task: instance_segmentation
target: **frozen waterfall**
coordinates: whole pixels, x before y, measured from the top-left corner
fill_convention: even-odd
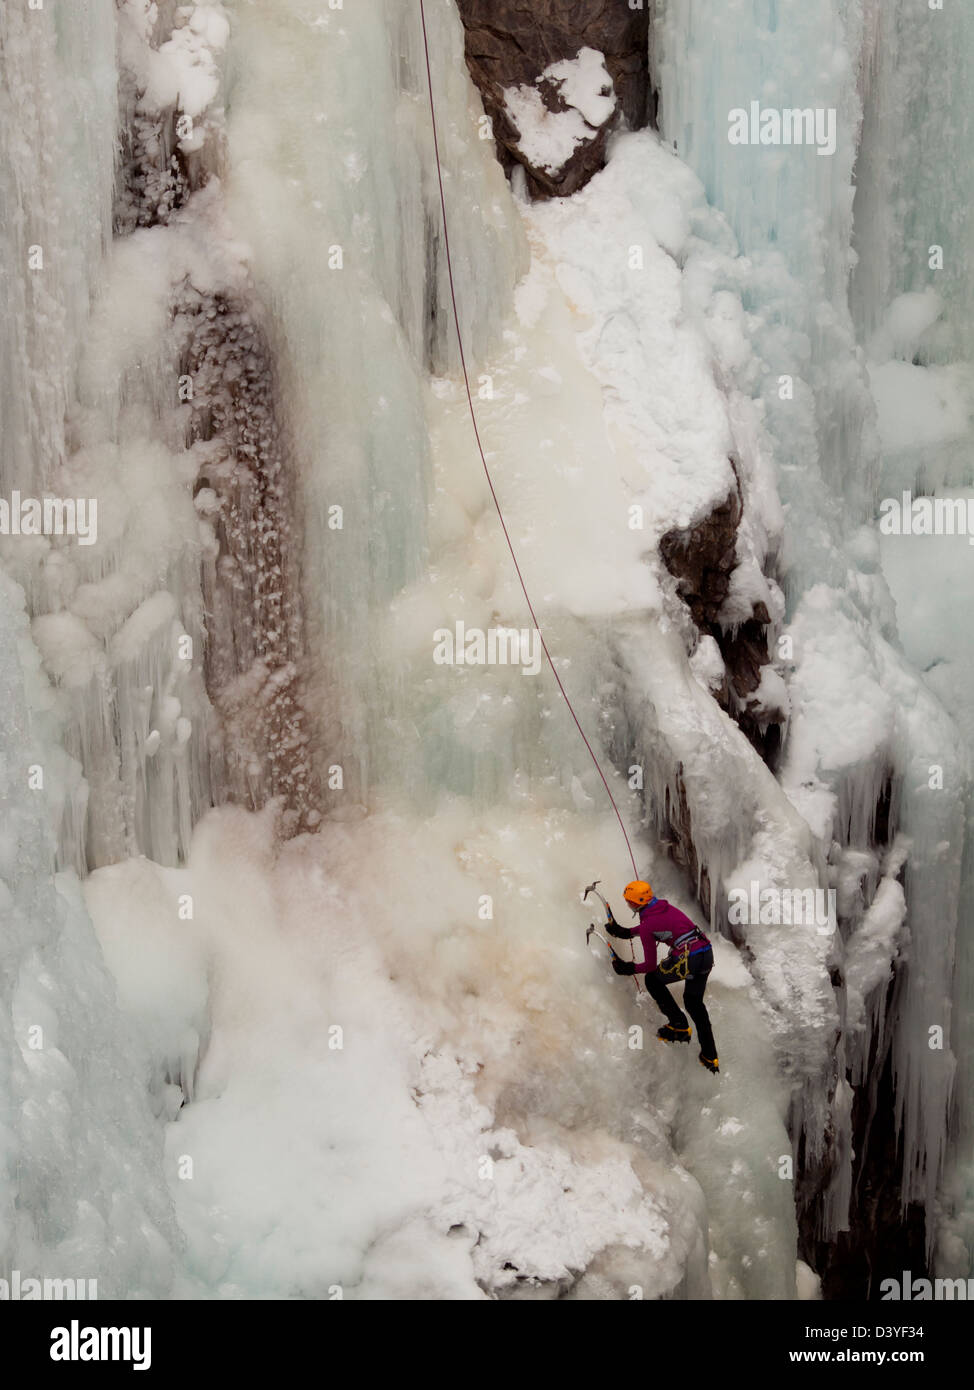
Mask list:
[[[23,499],[87,499],[97,536],[2,527],[0,793],[0,1059],[0,1268],[97,1275],[105,1296],[211,1299],[800,1299],[872,1295],[891,1253],[966,1278],[974,1245],[970,1091],[971,695],[964,540],[882,534],[880,507],[903,492],[964,499],[972,489],[969,223],[972,17],[960,8],[909,12],[870,0],[648,0],[648,41],[632,16],[538,67],[553,108],[525,81],[484,92],[486,61],[503,57],[507,5],[483,41],[481,0],[424,0],[457,304],[479,430],[508,529],[555,663],[632,834],[640,874],[708,930],[717,959],[707,996],[721,1049],[720,1081],[655,1041],[655,1008],[586,948],[580,888],[600,877],[618,913],[630,866],[605,789],[541,655],[475,443],[452,317],[419,0],[49,0],[0,14],[0,496],[10,518]],[[727,123],[766,107],[822,112],[817,148],[731,141]],[[599,157],[569,197],[533,198],[518,150],[553,177],[585,139]],[[834,895],[830,923],[731,912],[758,895]],[[509,661],[440,659],[444,637],[518,632]],[[618,99],[636,32],[658,130]]]

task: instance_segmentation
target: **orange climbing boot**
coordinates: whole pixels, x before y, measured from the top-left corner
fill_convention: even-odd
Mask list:
[[[707,1070],[714,1074],[719,1074],[719,1060],[716,1055],[711,1059],[706,1057],[702,1051],[699,1055],[699,1061]]]
[[[665,1024],[659,1028],[656,1035],[658,1039],[667,1042],[683,1042],[689,1044],[691,1037],[691,1029],[688,1027],[684,1029],[676,1028],[669,1024]]]

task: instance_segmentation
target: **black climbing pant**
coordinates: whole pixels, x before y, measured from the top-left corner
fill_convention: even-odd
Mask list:
[[[712,947],[690,954],[683,998],[684,1006],[695,1026],[702,1053],[709,1059],[716,1059],[717,1053],[708,1013],[703,1001],[708,977],[713,967],[713,956]],[[688,1026],[687,1018],[673,998],[664,977],[657,970],[646,974],[645,980],[647,991],[664,1014],[670,1026],[685,1030]],[[671,977],[671,983],[679,983],[678,979]]]

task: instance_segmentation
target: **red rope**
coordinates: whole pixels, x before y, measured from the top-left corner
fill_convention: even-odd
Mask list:
[[[471,420],[484,471],[497,513],[534,626],[538,633],[546,658],[581,738],[599,774],[617,819],[627,847],[635,878],[639,878],[633,851],[620,811],[599,761],[581,725],[552,658],[523,577],[488,466],[478,427],[465,356],[458,312],[448,228],[442,169],[440,158],[428,36],[426,22],[424,0],[420,0],[420,5],[434,146],[443,223],[444,242],[453,312],[461,364]]]

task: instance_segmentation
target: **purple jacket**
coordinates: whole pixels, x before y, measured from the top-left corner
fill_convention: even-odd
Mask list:
[[[638,926],[633,931],[616,925],[616,930],[610,933],[628,939],[638,936],[642,945],[645,962],[636,966],[636,973],[651,973],[657,969],[657,942],[664,944],[670,952],[676,951],[681,953],[686,946],[692,954],[710,947],[709,940],[686,915],[665,900],[656,898],[640,911]]]

